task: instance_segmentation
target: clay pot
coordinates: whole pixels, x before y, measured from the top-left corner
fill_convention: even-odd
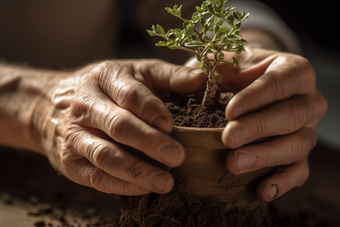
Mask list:
[[[207,195],[214,196],[219,201],[226,202],[227,206],[226,209],[237,208],[235,207],[251,210],[257,209],[267,205],[259,199],[256,194],[256,187],[260,181],[270,174],[273,168],[266,168],[254,172],[237,175],[232,174],[226,169],[225,160],[228,150],[221,141],[221,135],[224,128],[200,128],[175,126],[171,135],[184,146],[186,153],[186,158],[184,164],[182,165],[183,171],[187,178],[188,187],[197,195]],[[260,222],[264,218],[259,217]]]

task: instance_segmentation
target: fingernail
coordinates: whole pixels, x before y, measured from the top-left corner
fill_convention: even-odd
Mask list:
[[[253,157],[249,155],[244,153],[239,153],[238,156],[236,168],[237,172],[242,172],[248,170],[253,165],[254,161]]]
[[[232,139],[235,147],[238,147],[244,144],[245,141],[247,136],[247,131],[242,127],[239,127],[235,128],[232,132]]]
[[[236,107],[234,111],[234,118],[238,118],[239,117],[245,113],[246,113],[246,105],[244,104],[243,104],[236,106]]]
[[[159,151],[159,156],[165,161],[170,164],[175,165],[177,164],[180,153],[179,147],[175,145],[165,145],[161,147],[160,146],[158,153]]]
[[[164,132],[166,132],[167,128],[167,124],[168,126],[166,118],[159,116],[157,116],[157,118],[156,116],[152,122],[152,125],[158,129]]]
[[[268,197],[270,201],[275,199],[278,195],[278,188],[276,184],[272,184],[270,190],[269,188]]]
[[[158,190],[163,192],[165,190],[168,180],[168,178],[165,173],[157,173],[153,175],[149,178],[149,183]]]

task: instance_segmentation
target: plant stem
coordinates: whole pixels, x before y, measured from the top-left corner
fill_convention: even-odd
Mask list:
[[[203,108],[209,108],[215,105],[216,104],[220,94],[220,89],[217,83],[214,72],[215,72],[216,66],[216,65],[207,64],[209,65],[208,78],[206,85],[206,88],[202,102],[202,104],[201,104]]]

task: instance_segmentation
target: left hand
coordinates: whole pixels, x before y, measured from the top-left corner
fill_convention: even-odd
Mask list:
[[[225,53],[225,60],[230,60],[233,55],[239,62],[239,68],[234,68],[232,64],[222,64],[217,69],[224,79],[220,85],[221,91],[234,91],[235,95],[226,107],[226,116],[229,122],[222,134],[222,141],[227,147],[233,149],[227,154],[226,161],[227,168],[231,173],[238,174],[255,171],[266,167],[281,166],[280,170],[264,180],[258,185],[257,194],[264,201],[270,201],[279,197],[293,188],[303,185],[309,176],[308,155],[317,142],[317,124],[326,112],[328,103],[316,87],[316,76],[313,68],[309,61],[298,55],[250,47],[246,47],[246,52],[237,55],[233,53]],[[258,144],[246,145],[251,142],[264,137],[275,137],[270,140]],[[187,62],[187,66],[198,67],[198,61],[192,60]]]

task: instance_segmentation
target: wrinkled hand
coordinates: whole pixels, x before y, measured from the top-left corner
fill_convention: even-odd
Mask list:
[[[47,156],[54,167],[62,174],[74,182],[91,187],[103,192],[125,195],[137,195],[146,194],[150,192],[167,193],[173,188],[174,182],[173,177],[167,172],[140,160],[117,145],[114,141],[130,146],[143,152],[152,158],[171,167],[179,166],[185,159],[184,148],[167,134],[172,131],[173,121],[169,112],[160,99],[154,95],[162,92],[191,93],[198,89],[202,89],[202,82],[206,76],[199,71],[154,60],[142,60],[140,61],[109,61],[86,68],[62,77],[55,76],[55,88],[51,92],[52,106],[46,106],[47,117],[41,124],[42,143]]]
[[[315,73],[312,66],[305,58],[291,54],[256,48],[246,48],[246,52],[235,56],[239,63],[239,67],[235,68],[230,64],[220,65],[218,69],[223,77],[221,91],[232,91],[236,94],[227,106],[226,115],[229,122],[222,135],[223,144],[232,149],[227,155],[226,164],[229,171],[235,174],[239,174],[254,171],[266,167],[281,166],[276,173],[265,179],[258,185],[257,192],[259,197],[266,202],[277,198],[293,188],[303,185],[309,176],[308,155],[317,142],[317,125],[327,109],[327,103],[323,95],[317,90],[315,82]],[[262,137],[275,137],[266,142],[250,145],[245,145]],[[197,61],[191,59],[186,66],[197,67]],[[225,60],[230,60],[234,54],[225,52]]]

